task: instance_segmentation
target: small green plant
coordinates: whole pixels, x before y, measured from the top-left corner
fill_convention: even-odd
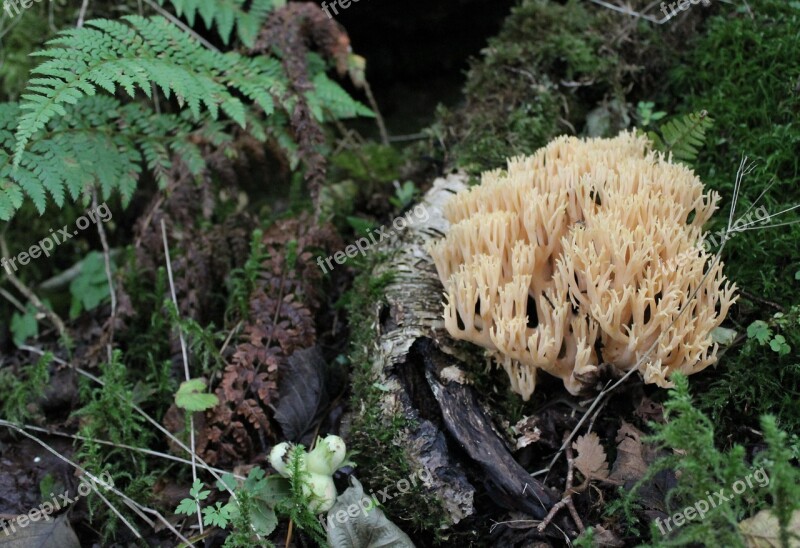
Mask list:
[[[414,183],[410,181],[406,181],[401,185],[398,183],[395,184],[395,195],[389,198],[390,203],[399,210],[402,210],[409,206],[415,199],[419,193],[419,191]]]
[[[184,514],[190,516],[195,515],[202,506],[202,501],[206,500],[212,491],[203,489],[204,485],[199,479],[195,479],[190,490],[190,498],[185,498],[181,500],[175,511],[178,514]],[[225,527],[225,524],[220,527]]]
[[[80,274],[71,281],[69,288],[71,296],[70,318],[76,318],[84,311],[92,310],[110,297],[109,285],[105,267],[105,260],[102,253],[94,251],[88,254],[81,262]]]
[[[181,384],[175,398],[176,406],[187,411],[192,412],[204,411],[218,405],[219,400],[216,395],[205,392],[207,386],[205,379],[191,379]]]
[[[655,122],[660,120],[668,114],[662,111],[654,111],[655,103],[647,101],[640,101],[637,105],[636,115],[640,125],[643,128],[650,126]]]
[[[717,450],[714,443],[714,426],[711,420],[694,405],[689,390],[687,377],[675,373],[671,378],[675,385],[664,405],[665,423],[650,423],[654,433],[646,440],[668,450],[670,454],[656,461],[647,471],[644,478],[625,496],[625,504],[631,507],[636,501],[636,493],[643,484],[664,470],[674,470],[679,477],[677,485],[666,496],[667,513],[671,514],[708,499],[710,493],[727,493],[727,497],[719,500],[702,519],[692,519],[681,525],[661,530],[657,521],[649,524],[654,546],[718,545],[731,546],[745,546],[739,524],[745,518],[762,509],[769,509],[777,514],[782,527],[786,527],[793,511],[800,507],[800,471],[791,464],[793,456],[785,434],[778,429],[773,417],[766,415],[760,419],[767,446],[765,450],[756,454],[748,465],[744,447],[735,445],[726,451]],[[733,493],[732,487],[738,480],[743,480],[758,466],[762,467],[768,481],[751,485],[741,492]]]
[[[750,324],[747,330],[747,338],[756,340],[760,346],[768,345],[771,350],[781,355],[788,355],[791,351],[791,347],[787,342],[785,337],[780,334],[774,334],[769,323],[761,320],[756,320]],[[782,313],[778,312],[773,316],[772,325],[784,328],[793,322]],[[795,327],[800,326],[799,322]]]
[[[24,344],[28,338],[38,336],[39,330],[38,326],[39,312],[31,303],[27,303],[24,312],[15,311],[12,316],[10,326],[14,344],[18,347]],[[49,304],[44,303],[46,307]]]
[[[22,422],[33,417],[36,401],[42,397],[49,382],[49,366],[53,359],[53,354],[48,352],[33,364],[22,367],[20,373],[15,375],[7,368],[0,369],[0,382],[4,382],[3,397],[1,401],[2,416],[13,422]]]

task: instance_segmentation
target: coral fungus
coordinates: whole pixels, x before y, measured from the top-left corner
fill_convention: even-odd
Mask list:
[[[582,140],[572,137],[559,137],[530,157],[510,159],[507,169],[484,173],[481,184],[454,196],[444,210],[451,224],[448,234],[429,248],[446,289],[445,325],[451,336],[485,346],[509,374],[513,390],[527,400],[534,391],[539,368],[562,379],[567,389],[575,395],[592,382],[601,362],[625,372],[636,366],[657,340],[654,351],[638,366],[645,382],[668,388],[671,372],[696,373],[716,361],[717,346],[712,340],[711,331],[720,325],[734,299],[735,286],[725,280],[720,262],[715,262],[702,246],[703,226],[715,210],[719,195],[705,191],[701,182],[691,170],[651,150],[647,138],[624,132],[615,138]],[[662,268],[675,256],[687,257],[673,269]]]

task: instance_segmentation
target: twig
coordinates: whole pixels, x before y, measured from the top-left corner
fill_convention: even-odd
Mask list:
[[[605,2],[602,0],[590,0],[594,3],[603,7],[628,15],[644,19],[655,24],[661,25],[667,22],[672,17],[668,16],[663,19],[657,19],[654,17],[643,13],[637,12],[626,7],[621,7]]]
[[[84,23],[84,19],[87,11],[88,5],[88,0],[83,0],[82,4],[80,9],[79,16],[76,26],[78,28],[82,28]]]
[[[39,432],[54,436],[66,437],[72,439],[91,442],[101,445],[105,445],[137,452],[147,455],[177,462],[184,464],[191,465],[191,461],[174,455],[153,450],[110,441],[73,434],[25,424],[17,424],[18,427],[23,428],[27,430]],[[220,474],[226,474],[231,472],[217,468],[210,468]],[[236,479],[245,480],[245,476],[239,474],[231,473]]]
[[[385,124],[369,84],[366,80],[363,81],[364,88],[367,98],[374,113],[375,113],[376,121],[380,133],[382,144],[385,146],[389,146],[389,138]]]
[[[106,505],[134,534],[137,538],[141,539],[143,538],[136,528],[126,519],[108,499],[104,496],[94,484],[91,484],[91,487],[94,492]],[[154,524],[150,523],[151,527]]]
[[[740,293],[744,296],[772,307],[781,312],[784,312],[785,310],[781,305],[772,301],[763,298],[753,294],[743,289],[740,289]]]
[[[0,419],[0,426],[4,426],[13,430],[30,439],[61,460],[81,472],[94,482],[101,485],[124,500],[134,505],[144,512],[152,514],[156,517],[175,535],[190,546],[194,545],[170,524],[158,511],[146,507],[138,503],[117,489],[113,485],[109,485],[86,470],[78,464],[64,456],[41,440],[15,425],[4,420]],[[132,528],[133,533],[138,536],[138,532]]]
[[[543,532],[562,508],[567,507],[575,522],[577,527],[582,534],[585,530],[584,524],[578,515],[573,503],[572,498],[573,493],[582,491],[588,483],[588,478],[582,485],[573,490],[574,466],[574,459],[571,445],[568,444],[566,450],[567,464],[568,466],[564,494],[561,500],[555,504],[547,515],[538,526],[538,531]],[[569,436],[565,433],[565,444]]]
[[[98,218],[97,226],[103,250],[106,274],[110,291],[111,303],[111,312],[112,322],[116,315],[117,302],[113,282],[111,266],[111,257],[105,230],[103,224],[99,218]],[[97,211],[97,192],[94,188],[92,197],[93,203],[93,208]],[[113,332],[113,323],[112,325],[112,334]]]
[[[6,267],[6,276],[15,288],[27,298],[39,312],[45,315],[56,328],[62,338],[66,335],[66,329],[65,325],[58,315],[43,304],[41,300],[20,280],[16,276],[11,269]],[[0,251],[3,257],[7,257],[9,253],[7,245],[4,236],[0,236]]]
[[[163,218],[160,221],[166,263],[172,301],[175,308],[175,313],[178,320],[178,331],[181,348],[184,367],[185,380],[188,382],[191,378],[189,369],[187,348],[182,328],[180,324],[180,314],[175,289],[165,222]],[[195,444],[195,426],[192,411],[185,410],[189,417],[190,427],[190,444],[191,452],[193,484],[197,482],[197,470]],[[203,521],[199,505],[197,505],[197,515],[200,533],[204,533]]]
[[[27,311],[23,304],[10,293],[4,289],[0,287],[0,296],[3,296],[5,298],[23,314],[25,314]]]

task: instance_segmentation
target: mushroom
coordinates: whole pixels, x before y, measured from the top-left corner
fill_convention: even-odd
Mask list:
[[[656,340],[656,348],[638,368],[645,382],[669,388],[671,372],[697,373],[716,361],[717,347],[710,332],[721,324],[735,298],[736,287],[725,279],[722,268],[703,247],[703,226],[717,208],[718,194],[706,191],[692,170],[651,149],[651,144],[645,136],[624,132],[612,139],[583,139],[561,136],[529,157],[511,158],[506,169],[483,173],[481,184],[455,195],[445,206],[445,215],[451,224],[448,233],[428,248],[445,287],[444,324],[451,337],[484,346],[509,375],[512,390],[528,400],[535,389],[538,369],[562,379],[569,393],[578,394],[594,382],[601,361],[624,373],[634,367]]]

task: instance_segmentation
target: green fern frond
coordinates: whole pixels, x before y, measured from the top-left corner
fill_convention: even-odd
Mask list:
[[[19,166],[13,169],[12,158],[16,143],[12,129],[19,115],[19,107],[12,103],[0,104],[0,219],[8,220],[22,204],[23,195],[28,195],[41,215],[44,210],[48,196],[61,208],[68,194],[75,201],[88,188],[98,186],[104,199],[108,199],[113,191],[119,191],[125,204],[131,198],[144,166],[151,171],[162,189],[166,184],[168,171],[177,157],[196,175],[207,168],[201,150],[191,137],[195,135],[223,149],[232,143],[232,137],[223,130],[224,124],[207,119],[198,125],[187,115],[155,114],[136,102],[122,106],[114,97],[99,95],[81,100],[77,105],[68,108],[65,116],[49,122],[43,135],[30,143],[29,147],[22,153]]]
[[[137,88],[150,98],[152,82],[169,98],[174,94],[180,106],[187,105],[196,120],[204,109],[216,120],[220,109],[241,126],[245,125],[245,106],[232,92],[239,92],[269,113],[275,109],[271,91],[281,91],[285,86],[280,80],[280,64],[274,59],[247,59],[235,53],[224,54],[206,49],[191,36],[161,17],[126,16],[120,21],[100,19],[88,21],[85,27],[61,32],[58,37],[48,42],[49,49],[33,54],[50,58],[32,72],[40,76],[30,79],[20,107],[24,112],[17,126],[13,165],[17,167],[21,164],[26,147],[34,135],[43,129],[52,118],[66,115],[65,105],[75,105],[82,97],[95,95],[98,87],[112,95],[120,86],[133,98]]]
[[[691,113],[682,117],[673,119],[664,124],[659,128],[659,132],[648,132],[648,137],[653,141],[655,149],[666,153],[670,151],[675,159],[689,163],[693,162],[697,157],[700,148],[704,145],[706,138],[706,131],[713,126],[713,121],[705,110],[695,113]]]
[[[375,117],[374,113],[368,108],[351,97],[339,84],[332,80],[323,72],[319,72],[313,79],[314,89],[306,93],[307,100],[315,117],[320,123],[332,119],[340,119],[353,118],[358,116]],[[327,110],[328,117],[325,116]]]
[[[254,0],[247,11],[243,8],[247,0],[170,0],[177,14],[187,20],[190,26],[194,26],[196,15],[199,14],[208,29],[216,28],[225,45],[229,44],[234,25],[235,25],[239,39],[248,47],[252,47],[258,32],[261,26],[275,6],[275,2],[271,0]],[[159,0],[162,6],[165,0]]]

